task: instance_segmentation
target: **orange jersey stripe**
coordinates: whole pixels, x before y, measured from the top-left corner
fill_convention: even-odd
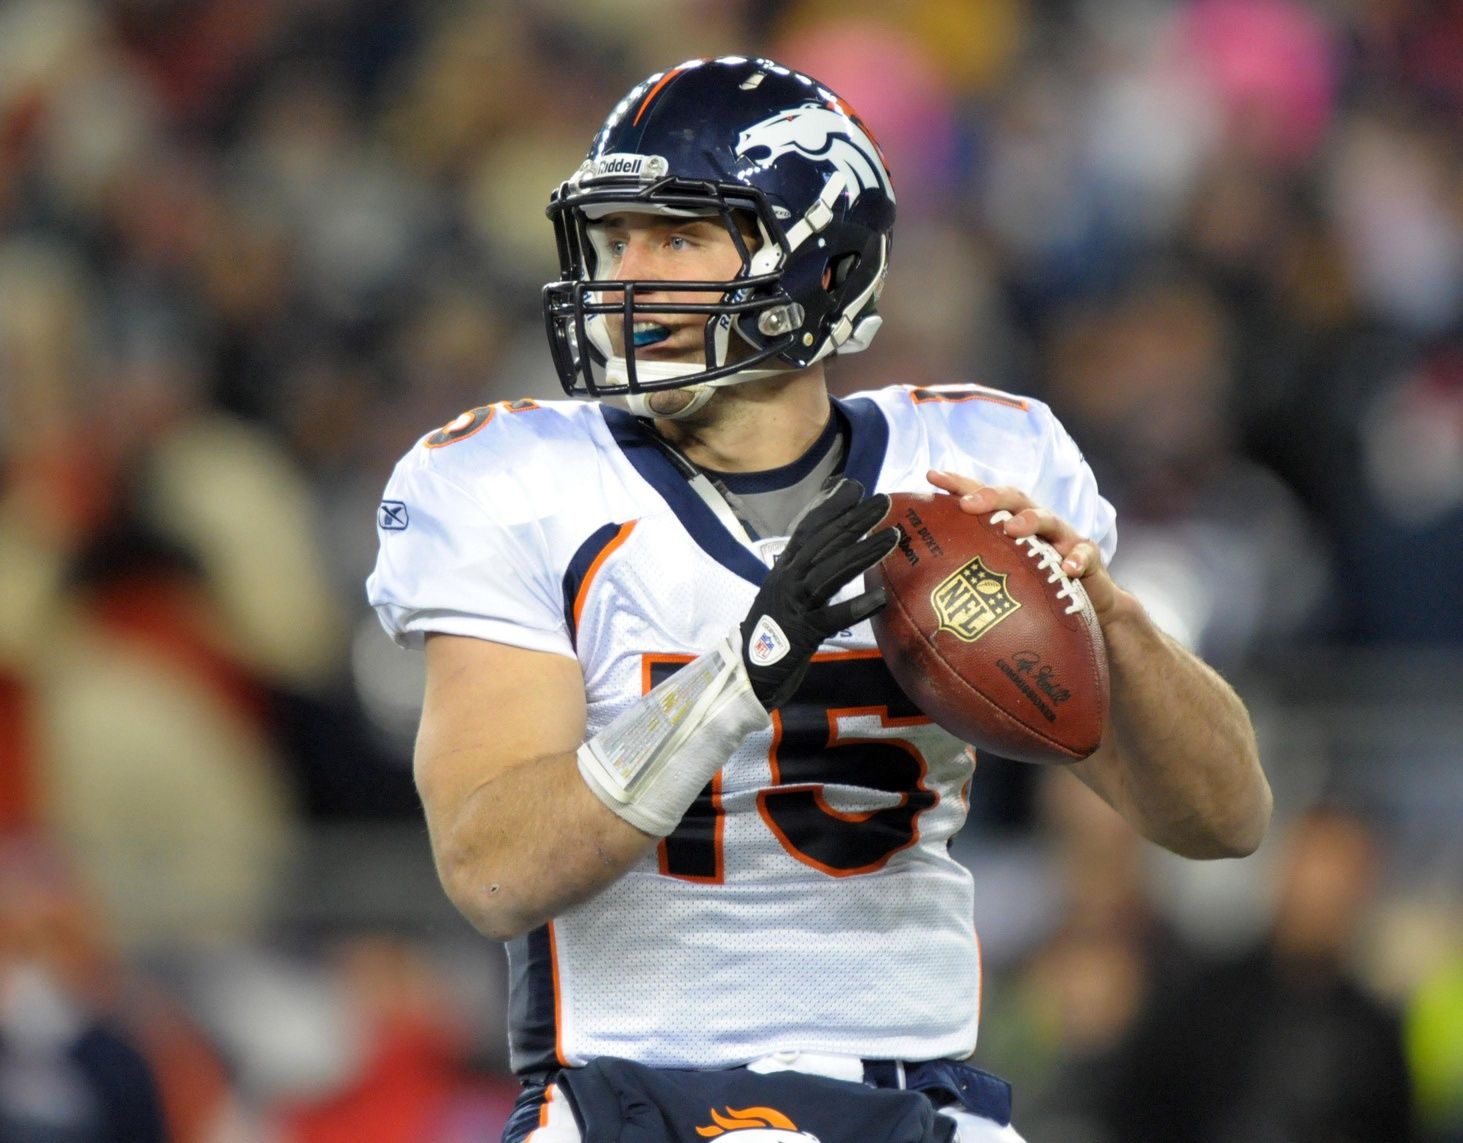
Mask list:
[[[550,1107],[557,1094],[556,1084],[551,1083],[546,1086],[543,1095],[543,1102],[540,1106],[538,1124],[529,1134],[526,1138],[526,1143],[532,1143],[541,1130],[550,1127]]]
[[[605,561],[629,536],[638,521],[633,520],[624,524],[590,565],[576,595],[573,610],[574,627],[577,632],[580,626],[582,612],[591,584]]]
[[[970,400],[982,400],[1025,411],[1030,407],[1026,400],[975,387],[939,391],[923,388],[910,389],[910,396],[913,403],[937,402],[958,403]]]
[[[660,664],[671,664],[682,665],[692,662],[696,656],[685,654],[647,654],[642,656],[642,694],[648,694],[654,685],[653,672],[653,667]]]
[[[569,1066],[563,1047],[564,1021],[561,997],[559,969],[557,951],[557,941],[553,921],[546,925],[549,943],[550,963],[554,997],[555,1057],[560,1066]]]

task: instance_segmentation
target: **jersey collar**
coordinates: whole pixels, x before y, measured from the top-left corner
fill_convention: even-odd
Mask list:
[[[808,475],[823,460],[838,438],[842,419],[836,410],[830,410],[828,421],[820,435],[799,458],[786,465],[758,472],[725,472],[703,467],[707,475],[722,484],[730,491],[737,494],[755,494],[775,491],[791,487]]]
[[[697,545],[724,567],[751,583],[760,587],[768,570],[761,560],[725,527],[708,504],[693,490],[681,470],[658,444],[647,424],[624,410],[603,403],[598,407],[614,440],[636,472],[663,497]],[[888,423],[873,401],[863,398],[846,401],[833,398],[835,413],[826,431],[804,457],[774,472],[785,474],[811,457],[813,465],[823,455],[836,433],[835,418],[841,414],[849,426],[848,453],[844,463],[844,474],[858,480],[870,492],[876,487],[888,444]]]

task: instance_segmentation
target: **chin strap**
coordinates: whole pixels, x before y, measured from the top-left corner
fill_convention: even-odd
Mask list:
[[[754,380],[787,375],[790,371],[786,368],[742,370],[723,378],[683,387],[678,390],[691,395],[691,400],[684,408],[672,414],[659,413],[651,409],[649,403],[650,393],[635,393],[602,398],[605,402],[624,408],[637,417],[670,420],[683,420],[704,408],[718,389]],[[701,371],[704,367],[698,363],[637,361],[636,368],[638,378],[653,382],[672,380]],[[606,383],[625,386],[629,381],[625,358],[621,356],[610,356],[606,366]]]

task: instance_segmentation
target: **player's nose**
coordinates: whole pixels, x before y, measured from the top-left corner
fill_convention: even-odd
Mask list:
[[[632,234],[626,243],[614,268],[612,278],[619,281],[640,280],[662,280],[668,276],[661,247],[651,236]]]

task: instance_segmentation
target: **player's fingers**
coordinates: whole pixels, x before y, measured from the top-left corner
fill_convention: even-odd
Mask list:
[[[957,497],[975,492],[986,486],[983,482],[975,478],[944,470],[930,469],[927,473],[927,480],[936,487]]]
[[[830,553],[845,547],[852,541],[862,536],[883,519],[889,512],[889,496],[878,494],[848,506],[836,517],[829,519],[802,544],[803,563],[820,560]]]
[[[839,477],[814,502],[795,531],[800,531],[805,527],[810,533],[820,529],[831,520],[835,519],[862,500],[864,493],[861,483],[851,478]]]
[[[818,629],[831,634],[851,627],[881,610],[888,603],[885,589],[881,587],[869,590],[854,598],[829,605],[811,614],[809,619]]]
[[[1049,508],[1032,506],[1021,510],[1002,522],[1003,528],[1007,535],[1018,537],[1036,534],[1062,551],[1072,543],[1081,538],[1069,524]]]
[[[1034,505],[1029,496],[1019,488],[1003,485],[982,485],[972,491],[961,494],[959,500],[961,509],[971,514],[982,514],[1003,510],[1015,514]]]
[[[858,504],[856,508],[847,514],[845,521],[850,534],[861,536],[868,532],[888,516],[891,510],[891,501],[889,495],[880,493],[869,497]]]
[[[821,494],[797,521],[791,533],[784,558],[789,559],[804,553],[814,554],[842,531],[842,520],[863,501],[863,487],[858,481],[840,477]]]
[[[898,543],[898,531],[892,527],[882,529],[844,548],[828,553],[826,557],[809,567],[805,585],[808,599],[820,602],[830,597],[857,575],[867,570],[890,553]]]
[[[886,529],[836,552],[829,553],[823,560],[809,568],[803,581],[803,597],[812,606],[821,606],[851,581],[866,571],[890,552],[897,543],[897,536],[892,529]]]
[[[863,495],[862,485],[857,481],[842,477],[827,487],[797,521],[791,532],[783,558],[788,564],[801,554],[826,543],[826,535],[830,528],[835,529],[840,517],[859,503]]]
[[[1092,540],[1080,539],[1065,553],[1062,563],[1062,569],[1068,575],[1074,578],[1082,578],[1104,569],[1100,549]]]

